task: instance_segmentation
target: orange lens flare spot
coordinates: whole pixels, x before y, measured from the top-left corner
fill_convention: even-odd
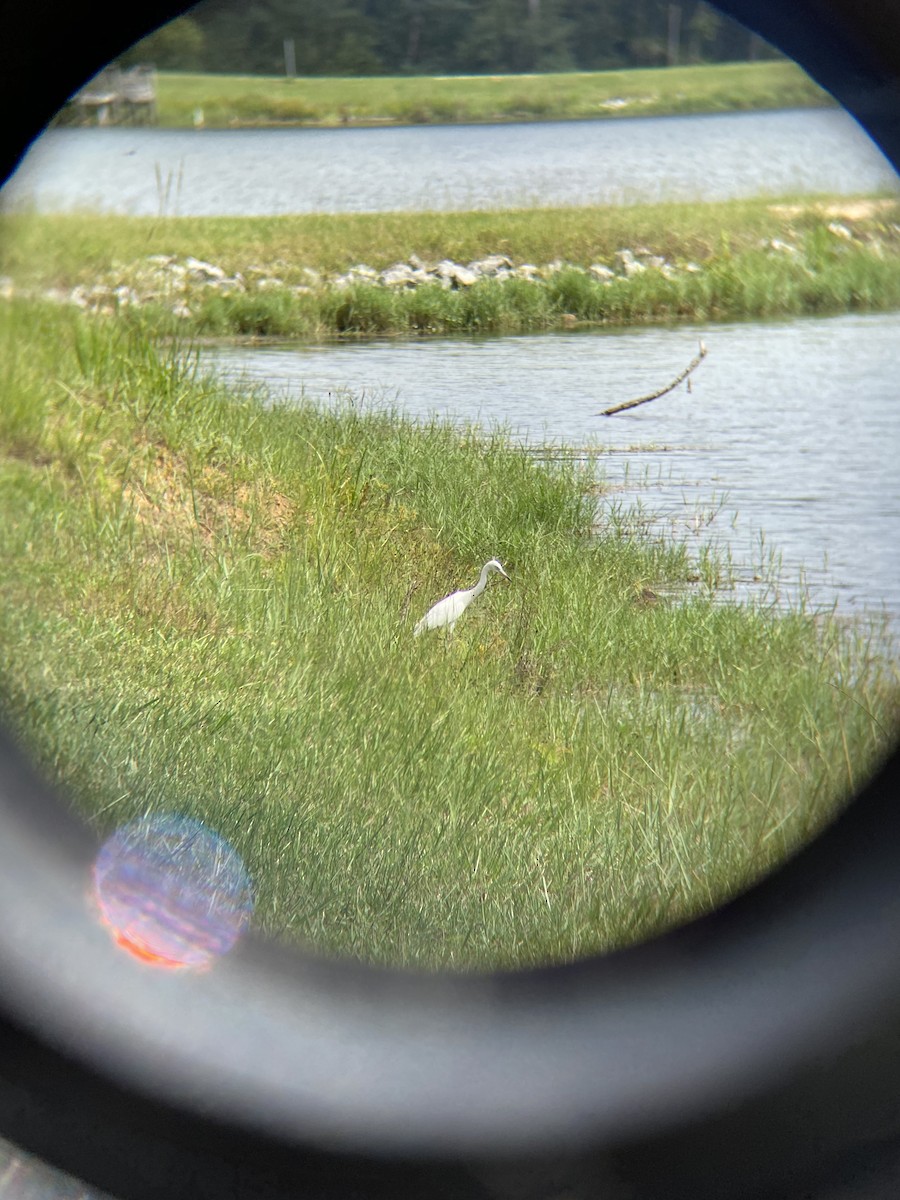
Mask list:
[[[164,956],[151,950],[140,938],[136,938],[125,931],[112,929],[112,933],[116,944],[136,958],[152,965],[173,969],[182,968],[188,964]]]
[[[226,840],[195,819],[169,814],[140,818],[121,828],[104,843],[93,867],[93,892],[103,922],[110,930],[117,945],[141,962],[168,969],[205,967],[232,948],[249,921],[254,903],[252,883],[239,854]]]

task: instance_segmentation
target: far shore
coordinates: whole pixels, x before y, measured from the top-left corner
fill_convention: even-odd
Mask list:
[[[323,77],[248,76],[159,72],[157,78],[157,124],[167,128],[328,127],[376,127],[423,124],[469,124],[632,117],[834,106],[834,100],[790,60],[591,72],[574,72],[532,75]],[[74,114],[69,110],[61,120],[70,120]]]

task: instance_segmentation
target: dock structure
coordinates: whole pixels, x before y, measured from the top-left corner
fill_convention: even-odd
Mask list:
[[[156,82],[156,68],[149,65],[138,65],[125,70],[113,64],[103,70],[72,96],[60,114],[60,124],[77,125],[148,125],[157,123]]]

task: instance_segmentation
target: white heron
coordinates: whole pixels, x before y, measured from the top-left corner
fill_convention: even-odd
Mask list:
[[[414,635],[417,636],[426,630],[444,627],[452,634],[455,623],[472,601],[484,591],[490,572],[497,572],[508,580],[509,577],[498,560],[492,558],[483,567],[476,585],[469,589],[456,591],[437,602],[415,626]]]

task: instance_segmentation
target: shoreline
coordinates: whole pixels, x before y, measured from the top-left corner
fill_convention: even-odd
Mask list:
[[[834,101],[794,63],[784,60],[603,71],[516,75],[320,77],[250,76],[159,72],[157,106],[160,125],[167,128],[374,127],[396,128],[404,125],[504,123],[750,111],[831,106]]]
[[[783,317],[900,309],[900,197],[886,196],[770,197],[749,201],[459,213],[308,215],[270,218],[141,218],[20,214],[0,216],[0,299],[41,299],[123,319],[156,336],[325,340],[333,337],[492,334]]]
[[[455,121],[447,120],[418,121],[387,117],[353,118],[342,120],[303,121],[282,119],[241,120],[232,118],[225,124],[188,125],[184,123],[160,124],[152,126],[150,130],[197,132],[251,132],[258,130],[411,129],[426,125],[433,128],[451,127],[462,128],[469,127],[587,123],[598,121],[637,121],[647,119],[672,119],[703,116],[711,117],[745,115],[766,112],[804,112],[813,110],[830,111],[839,107],[836,103],[830,104],[823,102],[818,103],[785,105],[775,102],[744,107],[657,110],[645,112],[612,111],[589,114],[557,115],[541,115],[501,114]],[[63,131],[78,127],[59,125],[52,127]]]

